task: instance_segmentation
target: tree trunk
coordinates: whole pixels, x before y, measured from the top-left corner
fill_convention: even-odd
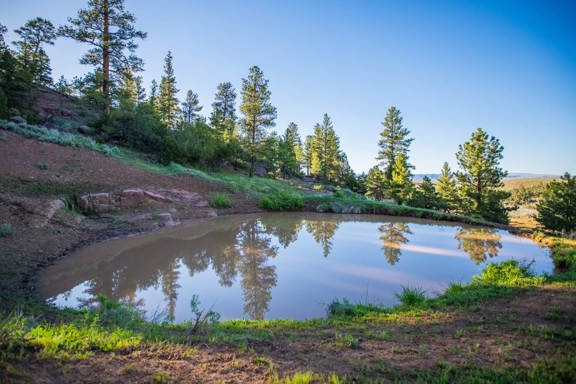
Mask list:
[[[110,22],[109,1],[105,0],[103,3],[104,20],[103,45],[103,78],[102,89],[104,100],[104,111],[107,116],[110,111],[110,97],[109,92],[110,84],[110,32],[109,30],[110,26]]]

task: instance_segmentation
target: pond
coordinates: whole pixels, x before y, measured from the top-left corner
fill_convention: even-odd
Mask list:
[[[532,268],[536,273],[552,272],[553,266],[547,249],[541,248],[529,240],[496,229],[422,220],[383,216],[298,213],[268,213],[262,214],[220,217],[141,236],[109,241],[90,246],[48,268],[40,279],[40,294],[59,307],[78,307],[94,305],[99,294],[139,307],[150,320],[165,317],[178,322],[191,319],[190,303],[195,294],[199,299],[201,308],[215,310],[224,319],[260,319],[285,318],[300,319],[325,316],[327,305],[334,299],[346,298],[352,302],[392,305],[397,302],[395,294],[405,286],[422,288],[430,295],[440,293],[452,282],[467,282],[488,263],[512,259],[533,263]]]

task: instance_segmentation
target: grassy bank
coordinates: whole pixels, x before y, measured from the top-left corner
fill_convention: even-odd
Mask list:
[[[320,349],[325,348],[343,353],[347,351],[365,351],[377,344],[398,343],[404,345],[414,343],[423,329],[429,332],[436,327],[438,332],[448,327],[460,338],[470,337],[471,332],[483,332],[494,325],[483,313],[500,300],[509,301],[517,297],[536,294],[543,289],[563,289],[568,284],[574,286],[576,268],[572,264],[571,271],[551,276],[534,276],[527,267],[512,261],[499,264],[491,264],[468,284],[451,284],[443,294],[428,298],[420,290],[406,288],[397,294],[400,303],[393,307],[383,307],[369,304],[353,304],[344,299],[332,301],[327,310],[327,317],[302,321],[290,320],[235,320],[219,322],[202,315],[195,321],[176,324],[161,321],[148,323],[135,309],[100,298],[99,307],[88,310],[47,310],[39,305],[22,308],[3,317],[0,323],[0,352],[3,374],[13,378],[19,364],[25,361],[46,361],[55,359],[63,364],[70,360],[85,359],[104,353],[127,353],[154,345],[165,353],[194,354],[197,345],[221,346],[230,345],[253,356],[253,364],[266,366],[265,374],[271,382],[346,382],[353,379],[365,379],[383,374],[392,379],[401,381],[446,382],[467,378],[474,382],[478,380],[502,380],[506,382],[557,382],[576,378],[576,330],[571,320],[571,308],[551,307],[544,315],[551,324],[520,324],[515,329],[519,334],[516,342],[534,343],[538,339],[553,341],[554,349],[541,358],[536,359],[527,367],[515,368],[505,363],[495,367],[487,367],[471,359],[465,365],[448,362],[445,356],[437,358],[432,368],[403,370],[382,366],[352,366],[344,372],[296,372],[285,377],[275,369],[274,356],[267,356],[270,346],[282,347],[316,341]],[[498,314],[495,325],[513,325],[515,321],[520,321],[522,314],[510,311]],[[465,325],[449,326],[457,317],[478,316],[478,320]],[[433,345],[420,344],[418,354],[424,356]]]

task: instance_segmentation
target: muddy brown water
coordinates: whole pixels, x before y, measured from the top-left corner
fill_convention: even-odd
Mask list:
[[[382,216],[293,213],[267,213],[221,217],[141,236],[109,241],[90,246],[48,268],[41,276],[39,289],[42,296],[59,307],[80,307],[94,305],[99,294],[136,306],[150,319],[166,318],[179,322],[191,319],[190,301],[197,294],[202,309],[211,309],[219,313],[222,319],[307,318],[324,316],[328,304],[334,299],[346,298],[350,301],[389,305],[397,303],[396,293],[405,286],[422,288],[429,295],[440,293],[452,282],[467,282],[488,263],[512,259],[533,263],[532,268],[535,273],[552,273],[553,266],[548,250],[530,241],[501,230],[450,223]]]

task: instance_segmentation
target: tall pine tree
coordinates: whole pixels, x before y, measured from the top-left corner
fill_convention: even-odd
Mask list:
[[[180,113],[179,102],[176,96],[178,90],[176,87],[176,80],[173,67],[173,58],[171,52],[169,51],[165,58],[164,70],[164,74],[161,79],[156,103],[157,111],[163,124],[172,129],[175,125],[178,117]]]
[[[192,91],[188,89],[187,94],[185,101],[182,104],[182,113],[184,121],[189,124],[194,122],[201,115],[197,114],[202,110],[203,107],[199,105],[198,95]]]
[[[39,17],[30,20],[22,27],[15,30],[16,34],[18,34],[20,39],[14,42],[17,49],[16,57],[23,70],[27,72],[30,76],[30,85],[43,86],[49,85],[53,82],[51,76],[50,60],[44,49],[44,45],[53,45],[57,36],[55,26],[48,20]]]
[[[276,113],[276,109],[270,102],[271,93],[268,87],[268,80],[264,78],[263,73],[259,67],[254,66],[249,69],[249,74],[247,78],[242,79],[242,101],[240,106],[240,110],[244,116],[241,122],[241,126],[243,131],[246,145],[246,151],[249,157],[249,176],[252,177],[255,172],[256,162],[258,158],[261,142],[265,137],[266,129],[275,126]]]
[[[103,97],[103,104],[104,112],[108,114],[111,103],[111,89],[121,75],[123,69],[129,65],[134,72],[142,70],[143,62],[134,53],[138,46],[136,40],[145,38],[147,34],[134,28],[135,17],[124,9],[124,0],[88,0],[88,8],[79,10],[76,18],[68,18],[68,24],[58,30],[60,34],[91,46],[89,50],[81,59],[81,63],[95,66],[102,74],[100,87]]]
[[[407,159],[405,153],[401,152],[395,156],[395,161],[392,167],[392,174],[390,179],[391,197],[399,204],[410,201],[414,190],[414,186],[412,182],[412,177],[409,164],[407,163]]]
[[[406,161],[410,145],[413,139],[408,137],[410,133],[409,130],[402,125],[402,117],[400,116],[400,112],[396,107],[392,106],[388,110],[387,114],[383,123],[384,128],[380,134],[379,146],[380,148],[377,158],[381,163],[388,180],[392,177],[392,169],[397,157],[400,153],[404,153]]]
[[[457,209],[458,205],[458,200],[456,184],[454,178],[454,176],[447,162],[445,162],[442,167],[441,174],[437,181],[435,188],[441,202],[440,208],[446,211],[453,211]]]
[[[236,124],[237,120],[235,108],[236,92],[234,88],[230,82],[226,82],[218,84],[214,102],[212,104],[212,112],[210,118],[210,125],[227,141],[236,135]]]
[[[508,174],[500,166],[500,162],[503,157],[503,147],[497,138],[490,136],[479,127],[472,135],[469,141],[460,146],[456,156],[460,169],[456,174],[459,185],[459,195],[463,198],[462,202],[465,213],[479,215],[488,220],[505,223],[508,221],[507,211],[503,203],[510,194],[502,190],[504,177]]]

